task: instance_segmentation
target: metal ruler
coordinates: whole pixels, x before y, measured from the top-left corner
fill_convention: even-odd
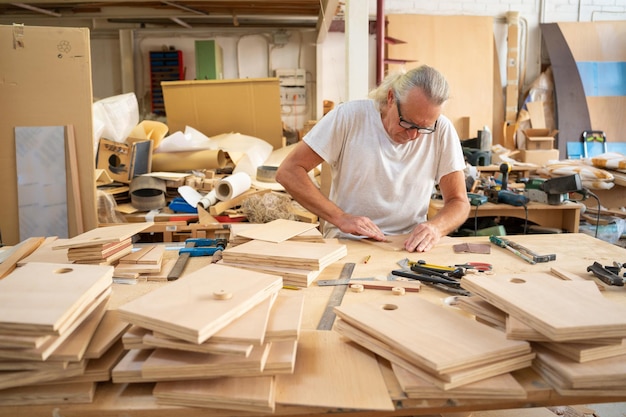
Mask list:
[[[355,263],[345,263],[340,275],[339,280],[344,280],[346,284],[335,285],[329,299],[321,319],[320,319],[317,330],[331,330],[336,316],[334,309],[335,306],[339,306],[347,289],[349,281],[355,267]]]

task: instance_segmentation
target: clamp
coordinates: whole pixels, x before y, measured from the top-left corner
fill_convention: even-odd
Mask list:
[[[179,250],[179,256],[174,266],[168,275],[167,280],[170,281],[178,279],[181,275],[190,257],[209,256],[213,256],[214,258],[220,254],[227,247],[227,240],[224,238],[213,239],[203,238],[190,238],[185,241],[185,247]]]
[[[619,276],[619,271],[622,267],[615,266],[609,267],[605,267],[598,262],[594,262],[593,264],[587,267],[587,272],[592,272],[595,277],[599,278],[603,282],[608,285],[619,286],[624,286],[624,279]]]

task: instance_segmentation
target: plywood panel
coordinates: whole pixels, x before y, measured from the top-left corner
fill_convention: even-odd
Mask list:
[[[584,62],[613,63],[626,62],[626,21],[601,21],[599,22],[566,22],[558,23],[559,28],[565,39],[574,59],[578,63]],[[626,137],[624,133],[626,129],[626,97],[620,94],[599,96],[595,97],[587,93],[586,98],[592,129],[606,132],[608,142],[626,142]],[[579,141],[580,137],[566,138],[571,142]],[[625,88],[622,84],[621,92]]]
[[[331,243],[324,244],[307,242],[286,241],[278,243],[253,240],[246,243],[223,250],[223,262],[242,263],[256,263],[263,265],[310,270],[322,270],[332,263],[346,256],[347,250],[345,244]]]
[[[192,379],[202,379],[226,376],[257,376],[261,375],[271,348],[271,344],[266,344],[254,348],[249,356],[245,357],[228,355],[220,355],[192,352],[183,352],[171,349],[157,348],[144,362],[141,369],[142,377],[149,381],[164,381]]]
[[[510,315],[519,319],[554,341],[581,340],[597,338],[618,337],[626,337],[626,307],[607,300],[599,292],[595,283],[591,281],[565,281],[556,279],[548,273],[510,275],[506,274],[494,276],[464,276],[461,285],[471,292],[482,297],[497,307],[505,311]]]
[[[386,16],[388,21],[387,30],[390,37],[406,41],[406,44],[388,45],[389,56],[396,59],[401,58],[417,60],[402,66],[408,69],[424,64],[432,66],[442,72],[449,82],[451,90],[451,98],[445,107],[444,114],[452,120],[458,132],[461,132],[462,117],[469,117],[469,133],[473,138],[484,125],[491,126],[493,118],[494,64],[493,18],[485,16],[440,16],[407,14],[397,15],[391,14]],[[389,64],[389,71],[394,70],[401,66]]]
[[[342,320],[394,348],[396,352],[402,355],[415,364],[434,374],[439,374],[467,369],[503,360],[530,352],[530,347],[528,342],[507,340],[502,332],[424,300],[414,297],[399,297],[385,294],[367,302],[357,304],[335,307],[336,313]],[[424,340],[429,340],[428,344],[420,343]],[[462,345],[456,342],[463,339]]]
[[[82,209],[83,231],[97,227],[94,142],[93,135],[91,65],[89,32],[88,28],[71,28],[0,25],[0,54],[3,58],[0,62],[0,73],[3,81],[0,85],[0,156],[0,194],[5,198],[0,208],[0,226],[5,244],[16,244],[19,240],[18,222],[17,183],[14,136],[14,126],[57,126],[74,125],[78,171],[71,174],[78,176],[80,195],[76,196],[70,186],[68,202],[68,219],[76,219],[74,199],[80,199]],[[70,237],[79,233],[76,224],[70,220],[69,227]],[[14,42],[15,36],[21,37],[19,42]],[[42,72],[35,68],[46,68]]]
[[[278,291],[282,286],[282,279],[274,275],[253,272],[216,264],[211,264],[167,285],[142,296],[118,308],[121,319],[142,327],[195,343],[201,343],[231,323],[250,309]],[[230,298],[220,300],[219,294],[232,294]]]
[[[130,223],[111,226],[95,228],[81,234],[70,239],[58,241],[52,245],[52,249],[77,248],[94,247],[111,243],[122,242],[128,239],[153,225],[152,221],[143,223]]]
[[[209,380],[187,381],[173,381],[157,383],[153,392],[158,404],[197,407],[201,407],[269,413],[273,413],[275,408],[274,396],[275,392],[274,378],[270,376],[263,376],[259,377],[239,377],[217,378]]]
[[[375,357],[372,353],[344,340],[336,332],[322,331],[305,331],[301,335],[298,345],[297,359],[294,373],[290,375],[276,375],[276,402],[281,404],[339,408],[345,409],[390,410],[394,409]]]
[[[111,286],[113,268],[108,266],[94,266],[39,263],[27,263],[0,281],[0,329],[6,332],[17,330],[52,334],[61,334],[92,300]]]
[[[624,44],[626,41],[626,22],[622,21],[599,21],[597,22],[560,22],[558,25],[562,32],[576,61],[626,61],[626,49]]]
[[[626,383],[626,356],[623,355],[612,358],[598,360],[585,363],[578,363],[547,349],[543,348],[536,348],[537,352],[537,357],[536,361],[540,364],[560,376],[565,383],[565,386],[571,388],[589,388],[594,389],[611,387],[618,388],[622,388]]]
[[[279,219],[259,225],[256,227],[246,229],[239,232],[239,236],[245,237],[251,239],[255,239],[278,243],[286,240],[312,229],[316,228],[319,224],[306,223],[283,219]]]
[[[439,398],[446,399],[455,398],[526,398],[526,392],[513,376],[509,373],[496,376],[448,390],[444,390],[413,374],[407,370],[395,364],[391,364],[392,369],[402,388],[409,398],[430,398],[428,399]]]
[[[503,359],[489,364],[485,364],[433,376],[432,370],[417,366],[414,360],[407,360],[403,352],[397,352],[396,345],[391,345],[373,337],[340,319],[336,322],[334,330],[345,336],[382,357],[405,368],[443,390],[448,390],[498,375],[529,367],[535,355],[533,352]]]

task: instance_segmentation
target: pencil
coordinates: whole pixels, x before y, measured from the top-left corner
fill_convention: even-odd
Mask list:
[[[371,257],[371,255],[367,255],[364,260],[364,263],[367,264]]]

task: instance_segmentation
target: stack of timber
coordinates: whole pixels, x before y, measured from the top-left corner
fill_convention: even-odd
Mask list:
[[[115,315],[106,309],[111,290],[113,268],[108,266],[76,265],[30,262],[16,269],[0,282],[0,405],[47,404],[78,402],[92,402],[97,382],[110,380],[110,371],[120,358],[123,351],[120,339],[127,326],[119,321]]]
[[[603,296],[595,281],[570,281],[558,279],[547,273],[487,276],[467,276],[462,279],[462,286],[473,294],[501,311],[505,319],[504,326],[500,325],[503,333],[509,340],[524,340],[531,343],[536,356],[532,367],[563,396],[608,395],[626,395],[623,387],[626,380],[626,307],[612,302]]]
[[[303,294],[296,292],[279,293],[283,282],[279,276],[253,272],[218,264],[211,264],[163,287],[149,293],[118,308],[119,316],[133,326],[121,337],[127,353],[112,371],[113,383],[134,383],[157,382],[153,394],[159,404],[219,408],[263,412],[273,412],[275,405],[275,374],[293,373],[303,311]]]
[[[290,239],[303,231],[294,233],[292,228],[279,228],[271,227],[274,222],[270,222],[243,234],[253,240],[226,249],[222,255],[222,263],[254,271],[276,274],[282,276],[284,284],[304,288],[308,287],[327,266],[341,259],[347,255],[346,245],[324,240],[324,243],[315,243],[308,241],[299,241]],[[299,223],[303,227],[312,226],[305,223],[283,221],[283,224],[291,226],[295,223]],[[313,230],[309,228],[304,230]]]
[[[153,223],[145,223],[141,224],[125,224],[96,228],[76,236],[63,242],[57,242],[52,245],[52,250],[57,250],[66,249],[68,260],[75,263],[79,263],[101,265],[110,265],[116,262],[124,256],[132,252],[132,237],[136,234],[151,226]]]
[[[476,395],[487,396],[496,383],[506,380],[507,386],[501,386],[500,395],[515,398],[520,396],[523,390],[513,379],[503,376],[513,371],[529,367],[535,355],[527,341],[507,340],[502,332],[438,305],[416,297],[399,297],[392,295],[382,295],[372,300],[356,304],[334,307],[338,318],[334,328],[337,332],[356,343],[386,359],[399,371],[396,375],[408,397],[425,398],[420,394],[424,391],[444,396],[446,392],[455,389]]]
[[[173,259],[164,261],[165,246],[161,245],[149,245],[140,248],[121,258],[115,266],[114,275],[115,278],[142,280],[161,281],[167,279],[167,274],[171,269],[177,260]]]

